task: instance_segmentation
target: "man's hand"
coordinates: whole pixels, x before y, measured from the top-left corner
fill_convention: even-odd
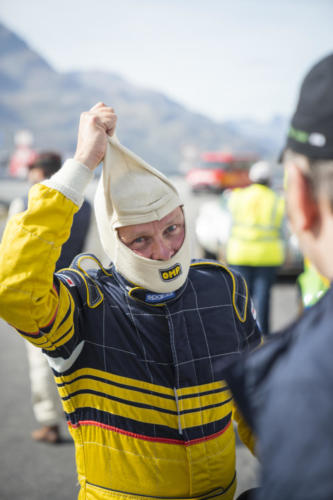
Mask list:
[[[81,114],[78,135],[77,147],[74,159],[87,166],[89,169],[94,170],[103,159],[107,142],[107,135],[112,136],[115,129],[117,118],[113,108],[107,106],[103,103],[99,102],[88,111]]]

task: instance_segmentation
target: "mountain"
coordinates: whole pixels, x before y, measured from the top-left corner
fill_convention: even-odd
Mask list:
[[[289,123],[289,118],[277,115],[267,122],[259,122],[251,119],[246,120],[230,121],[224,122],[224,126],[232,133],[240,134],[244,137],[246,137],[258,145],[258,151],[264,156],[275,161],[283,146]]]
[[[121,142],[161,170],[168,173],[179,171],[184,149],[250,151],[266,156],[274,154],[281,147],[277,143],[281,134],[272,133],[269,126],[259,127],[253,122],[249,124],[236,122],[218,123],[200,114],[191,112],[183,106],[160,93],[133,85],[117,74],[98,71],[91,71],[68,73],[59,73],[23,40],[0,22],[0,146],[3,152],[13,150],[13,136],[18,129],[28,129],[33,132],[37,149],[57,149],[65,155],[72,155],[75,147],[77,129],[80,113],[88,109],[99,100],[114,106],[118,116],[117,134]]]

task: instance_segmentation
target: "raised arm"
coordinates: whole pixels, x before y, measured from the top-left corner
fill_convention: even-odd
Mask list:
[[[50,179],[32,187],[29,194],[28,210],[12,217],[6,226],[0,248],[0,316],[17,329],[28,334],[37,335],[41,329],[45,329],[54,320],[59,308],[59,291],[54,288],[53,279],[55,264],[60,254],[62,244],[68,239],[74,214],[83,202],[83,192],[95,169],[103,158],[108,134],[112,135],[116,122],[116,116],[112,108],[106,106],[102,103],[98,103],[89,111],[81,114],[76,152],[74,158],[66,161],[62,168]]]

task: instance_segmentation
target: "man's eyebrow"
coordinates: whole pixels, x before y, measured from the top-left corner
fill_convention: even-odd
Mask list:
[[[173,216],[173,217],[168,220],[165,221],[165,224],[171,224],[177,222],[183,222],[185,220],[182,213],[178,213]]]
[[[126,235],[125,234],[125,239],[128,241],[132,241],[143,235],[143,233],[141,232],[133,232],[133,233]]]
[[[146,229],[133,229],[133,233],[129,234],[131,235],[126,235],[126,237],[127,239],[132,241],[138,238],[139,237],[141,237],[149,235],[149,231],[148,230],[148,234]]]

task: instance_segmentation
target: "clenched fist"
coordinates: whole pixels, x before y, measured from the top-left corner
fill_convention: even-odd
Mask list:
[[[107,106],[103,103],[99,102],[88,111],[81,114],[78,135],[77,147],[74,159],[85,165],[90,169],[93,170],[97,167],[104,157],[107,140],[107,135],[112,136],[116,126],[117,117],[113,108]]]

